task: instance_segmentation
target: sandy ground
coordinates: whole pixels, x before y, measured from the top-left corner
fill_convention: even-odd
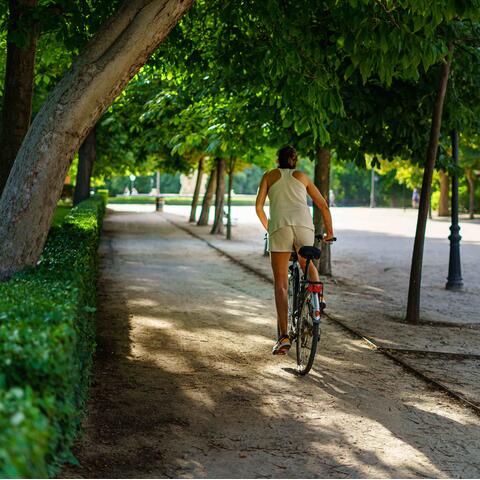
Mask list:
[[[117,213],[108,215],[102,240],[98,340],[93,384],[83,436],[74,450],[82,466],[67,466],[60,475],[67,478],[238,477],[308,478],[313,477],[479,477],[480,418],[405,370],[328,321],[324,323],[319,355],[310,376],[302,378],[295,375],[293,358],[277,358],[269,355],[275,332],[274,308],[271,285],[236,265],[165,220],[165,215]]]
[[[335,208],[331,210],[338,242],[334,245],[332,253],[334,274],[337,279],[349,284],[361,286],[389,300],[389,313],[399,320],[405,313],[414,236],[418,211],[410,209],[365,208],[361,207]],[[423,267],[421,308],[423,320],[444,323],[480,323],[480,220],[461,219],[461,253],[464,288],[460,293],[445,290],[446,278],[448,274],[450,219],[435,217],[427,225]],[[236,242],[232,248],[244,250],[249,256],[263,250],[263,228],[259,223],[253,207],[233,207],[233,216],[235,223],[233,234]],[[152,212],[155,208],[150,205],[112,205],[113,209]],[[190,208],[186,206],[165,206],[165,212],[188,218]],[[213,207],[210,215],[213,220]]]
[[[463,292],[445,291],[445,272],[448,262],[448,240],[449,222],[439,218],[428,222],[426,241],[422,290],[422,311],[423,323],[419,325],[407,325],[404,320],[411,252],[416,222],[416,212],[412,210],[355,208],[333,208],[332,213],[338,241],[333,248],[333,267],[335,282],[327,280],[327,310],[331,316],[370,340],[377,346],[389,349],[392,354],[431,379],[440,383],[463,399],[480,407],[480,384],[478,380],[480,369],[480,267],[480,221],[462,221],[462,258],[465,287]],[[209,235],[209,227],[190,226],[186,222],[188,207],[167,207],[166,215],[241,262],[255,268],[271,279],[271,270],[268,257],[263,257],[263,232],[251,207],[238,207],[233,211],[236,224],[233,230],[233,240],[227,242],[223,237]]]
[[[411,261],[417,216],[417,211],[410,209],[331,208],[334,226],[338,240],[332,251],[334,274],[336,278],[367,288],[389,297],[390,311],[400,318],[405,312]],[[480,220],[462,219],[460,232],[462,236],[461,253],[464,288],[462,292],[445,291],[446,278],[448,274],[450,221],[446,218],[438,218],[428,221],[426,235],[423,269],[421,305],[423,320],[458,323],[480,323]],[[259,223],[253,207],[235,207],[232,212],[236,222],[233,233],[236,240],[258,245],[258,251],[263,247],[263,229]],[[167,206],[165,211],[187,217],[189,207]]]

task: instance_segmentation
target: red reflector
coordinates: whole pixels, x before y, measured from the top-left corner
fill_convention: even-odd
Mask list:
[[[322,313],[318,310],[316,310],[315,313],[315,317],[319,317],[321,314]]]
[[[307,288],[309,292],[322,294],[323,292],[323,284],[309,284]]]

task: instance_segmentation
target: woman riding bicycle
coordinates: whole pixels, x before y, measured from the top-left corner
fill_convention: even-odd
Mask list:
[[[327,203],[317,188],[307,175],[295,169],[297,161],[297,154],[294,148],[290,146],[286,146],[278,151],[278,167],[264,174],[260,183],[256,201],[256,212],[262,224],[269,234],[269,246],[274,282],[274,287],[279,337],[272,351],[273,354],[286,354],[291,345],[287,330],[288,302],[288,266],[291,253],[295,248],[296,252],[303,246],[312,246],[314,242],[314,225],[307,202],[307,192],[321,212],[326,231],[324,239],[327,242],[333,239],[333,231],[331,215]],[[318,272],[313,264],[309,269],[309,278],[314,281],[319,281]],[[269,221],[263,209],[267,195],[270,203],[270,219]],[[298,255],[299,262],[304,271],[306,259]]]

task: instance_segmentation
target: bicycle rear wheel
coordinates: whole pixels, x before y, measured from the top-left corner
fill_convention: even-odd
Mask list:
[[[297,366],[299,374],[306,375],[312,367],[316,352],[319,338],[319,323],[314,322],[311,312],[310,294],[307,294],[302,303],[299,309],[300,313],[298,319],[297,337],[296,346]]]

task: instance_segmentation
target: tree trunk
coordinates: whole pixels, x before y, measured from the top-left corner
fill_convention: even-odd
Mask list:
[[[327,148],[320,147],[317,151],[315,163],[314,178],[314,182],[328,204],[329,202],[331,153]],[[315,244],[321,248],[322,254],[317,266],[320,274],[330,276],[332,275],[330,245],[321,243],[316,239]],[[313,218],[316,234],[325,234],[325,229],[323,219],[320,211],[314,204],[313,209]]]
[[[465,173],[466,173],[466,177],[467,181],[469,197],[469,217],[470,219],[474,219],[475,200],[475,183],[474,174],[472,169],[467,169]]]
[[[205,194],[203,200],[201,213],[197,225],[202,226],[207,225],[208,223],[210,208],[214,192],[216,188],[217,178],[217,174],[216,165],[214,165],[211,170],[210,176],[208,182]]]
[[[93,128],[88,135],[80,147],[79,152],[79,159],[76,179],[76,183],[73,201],[74,206],[90,197],[91,181],[91,176],[94,163],[96,159],[96,139],[95,128]]]
[[[128,0],[87,46],[70,70],[56,86],[35,118],[20,148],[0,202],[0,278],[5,278],[28,265],[35,265],[42,251],[64,180],[74,155],[85,138],[105,110],[125,87],[190,6],[194,0]]]
[[[224,224],[223,220],[224,212],[225,181],[225,158],[218,158],[216,162],[217,164],[217,181],[215,197],[215,216],[214,223],[211,230],[210,234],[223,234],[224,228]]]
[[[448,175],[440,169],[439,175],[440,173],[440,198],[438,210],[438,216],[449,216],[450,212],[449,211],[449,196],[450,184]]]
[[[413,250],[406,317],[407,322],[414,323],[420,321],[420,304],[421,280],[426,224],[430,201],[431,189],[431,185],[438,147],[444,101],[448,80],[453,50],[453,45],[450,44],[448,57],[442,67],[434,108],[428,147],[421,191],[416,232]]]
[[[10,40],[17,33],[18,23],[26,11],[36,6],[38,0],[9,0],[9,20],[5,77],[3,99],[2,122],[2,128],[0,136],[0,197],[5,186],[16,156],[30,125],[31,120],[35,62],[38,28],[31,28],[30,33],[25,46],[20,47]]]
[[[204,158],[203,156],[199,159],[197,171],[197,175],[195,187],[192,199],[191,210],[189,222],[195,222],[196,213],[201,185],[203,177]]]
[[[226,236],[227,240],[231,240],[231,228],[232,224],[231,211],[231,197],[233,182],[233,178],[235,166],[235,157],[231,157],[229,162],[228,177],[229,175],[228,182],[227,208],[228,209],[227,226],[227,234]]]

